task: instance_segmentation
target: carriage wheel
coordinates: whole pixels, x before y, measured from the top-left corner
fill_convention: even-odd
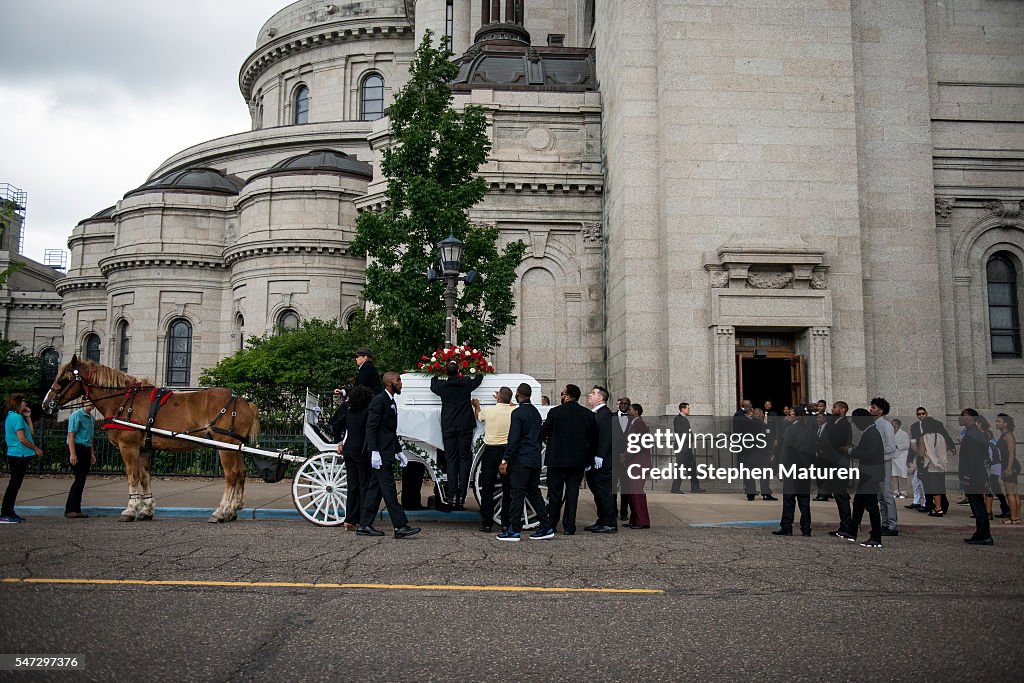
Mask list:
[[[336,453],[327,452],[315,456],[305,461],[296,472],[292,486],[293,502],[299,513],[307,520],[319,526],[338,526],[344,522],[347,497],[347,477],[342,458]]]
[[[481,493],[482,449],[475,453],[470,479],[472,483],[474,496],[479,506],[481,499]],[[493,524],[501,526],[501,504],[502,485],[500,481],[495,485],[494,494],[494,509]],[[530,503],[526,500],[524,507],[526,522],[523,529],[530,529],[540,526],[536,514]],[[540,489],[543,496],[547,499],[547,476],[546,467],[542,467],[540,478]]]

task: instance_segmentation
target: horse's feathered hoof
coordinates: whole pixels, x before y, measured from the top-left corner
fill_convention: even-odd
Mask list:
[[[215,515],[211,515],[208,519],[208,523],[223,523],[225,520],[222,518]]]
[[[137,519],[134,516],[122,514],[119,518],[120,523],[121,522],[133,522]]]

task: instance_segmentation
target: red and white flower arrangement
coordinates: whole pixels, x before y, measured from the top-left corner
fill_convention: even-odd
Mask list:
[[[454,361],[459,365],[460,376],[473,376],[494,373],[494,367],[485,357],[483,353],[476,349],[472,349],[467,345],[438,348],[430,354],[421,355],[421,360],[417,365],[419,372],[441,377],[447,377],[447,366],[450,361]]]

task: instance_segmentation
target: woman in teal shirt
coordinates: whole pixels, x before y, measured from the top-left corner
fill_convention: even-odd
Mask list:
[[[16,514],[14,507],[16,498],[28,467],[30,457],[43,454],[42,450],[34,444],[29,406],[22,393],[9,394],[6,401],[7,413],[5,420],[5,438],[7,449],[7,457],[10,469],[11,477],[5,493],[0,511],[0,523],[18,523],[24,520]]]

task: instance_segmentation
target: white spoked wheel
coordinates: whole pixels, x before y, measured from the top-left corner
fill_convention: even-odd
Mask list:
[[[336,453],[327,452],[313,457],[304,462],[295,474],[292,487],[293,501],[298,512],[307,520],[319,526],[337,526],[344,522],[347,497],[347,475],[342,458]]]
[[[482,473],[482,449],[474,460],[470,479],[473,484],[473,493],[479,505],[482,493],[481,479]],[[501,523],[502,493],[502,484],[500,480],[495,484],[494,495],[494,508],[493,523],[500,527]],[[537,516],[532,506],[527,500],[524,504],[525,521],[524,529],[532,529],[540,526]],[[545,499],[547,498],[547,476],[546,467],[542,467],[540,479],[540,490]]]

